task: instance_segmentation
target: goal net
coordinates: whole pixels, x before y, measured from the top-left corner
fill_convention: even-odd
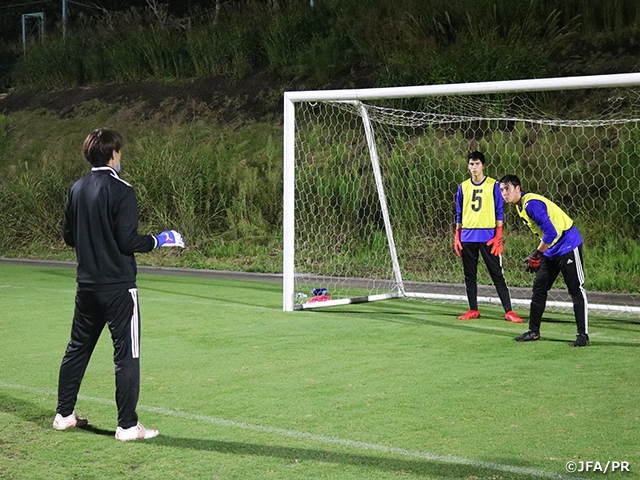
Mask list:
[[[394,298],[421,298],[466,304],[462,263],[452,250],[455,227],[455,196],[458,185],[468,177],[467,154],[478,149],[487,156],[486,175],[498,179],[507,172],[520,176],[524,190],[542,194],[560,205],[573,219],[583,235],[586,279],[590,308],[610,312],[640,314],[640,246],[640,208],[636,192],[640,181],[640,97],[634,86],[640,87],[640,74],[379,89],[303,92],[285,93],[283,309],[287,311]],[[520,221],[513,206],[505,203],[503,268],[514,306],[528,309],[533,277],[524,271],[523,260],[539,242]],[[501,304],[481,259],[478,268],[479,302]],[[560,277],[549,297],[549,308],[571,308],[570,298]],[[587,116],[580,112],[569,112],[572,104],[589,105]],[[544,107],[557,111],[551,115]]]

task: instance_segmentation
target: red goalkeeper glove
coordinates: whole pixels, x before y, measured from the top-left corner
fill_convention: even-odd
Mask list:
[[[462,229],[461,228],[457,228],[456,230],[454,242],[454,250],[458,257],[461,257],[461,252],[463,249],[461,241],[461,233]]]
[[[526,258],[525,258],[524,262],[526,266],[525,268],[526,272],[531,273],[536,273],[540,267],[540,263],[543,253],[536,249]]]
[[[492,246],[490,253],[495,256],[501,256],[503,249],[503,245],[502,238],[503,226],[501,225],[495,227],[495,236],[485,244],[488,246]]]

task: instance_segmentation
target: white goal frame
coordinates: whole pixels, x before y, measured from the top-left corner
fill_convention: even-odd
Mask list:
[[[298,309],[330,306],[401,297],[415,297],[459,301],[466,301],[466,296],[436,294],[413,294],[406,291],[396,257],[393,253],[394,245],[393,234],[386,209],[384,193],[380,188],[378,193],[391,255],[397,290],[393,293],[374,295],[367,297],[330,300],[313,304],[295,305],[295,226],[294,222],[295,190],[295,168],[296,102],[325,102],[332,101],[353,102],[369,100],[427,97],[432,96],[487,94],[514,92],[531,92],[640,86],[640,73],[618,74],[486,82],[360,89],[302,91],[289,91],[284,93],[283,209],[283,311],[291,311]],[[363,122],[375,176],[378,183],[376,149],[366,111],[362,109]],[[619,309],[627,312],[640,313],[640,308],[628,306],[620,307],[613,305],[605,305],[607,310]],[[571,303],[556,302],[558,307],[570,307]],[[496,303],[493,298],[479,298],[480,301]],[[513,303],[529,303],[529,300],[519,302],[514,299]]]

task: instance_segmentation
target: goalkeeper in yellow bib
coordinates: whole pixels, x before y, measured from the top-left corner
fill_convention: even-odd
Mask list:
[[[504,201],[515,205],[518,214],[529,228],[540,240],[538,247],[525,259],[526,271],[537,274],[533,285],[529,319],[529,330],[514,339],[519,342],[534,341],[540,339],[540,328],[549,290],[561,272],[572,299],[577,332],[573,347],[580,347],[588,345],[588,304],[586,292],[584,288],[584,273],[582,259],[582,239],[580,233],[570,217],[557,205],[543,196],[522,191],[520,180],[516,175],[505,175],[499,180],[500,190]]]
[[[462,258],[469,310],[457,319],[462,320],[472,320],[480,317],[477,298],[477,271],[479,256],[482,255],[505,312],[505,319],[514,323],[521,323],[522,319],[512,310],[510,293],[505,280],[502,265],[502,235],[504,215],[503,208],[503,201],[498,184],[495,179],[488,177],[484,174],[485,158],[483,153],[475,151],[468,155],[468,167],[471,177],[459,185],[456,196],[456,231],[454,243],[454,249],[457,255]]]

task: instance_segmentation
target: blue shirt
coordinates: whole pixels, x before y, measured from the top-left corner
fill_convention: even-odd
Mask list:
[[[582,239],[579,231],[575,225],[571,225],[567,230],[562,231],[558,239],[558,230],[549,216],[549,212],[547,206],[543,201],[536,199],[529,199],[525,205],[525,211],[528,216],[540,229],[542,233],[541,241],[552,246],[544,252],[544,256],[551,258],[559,257],[573,250],[577,247],[582,244]]]

